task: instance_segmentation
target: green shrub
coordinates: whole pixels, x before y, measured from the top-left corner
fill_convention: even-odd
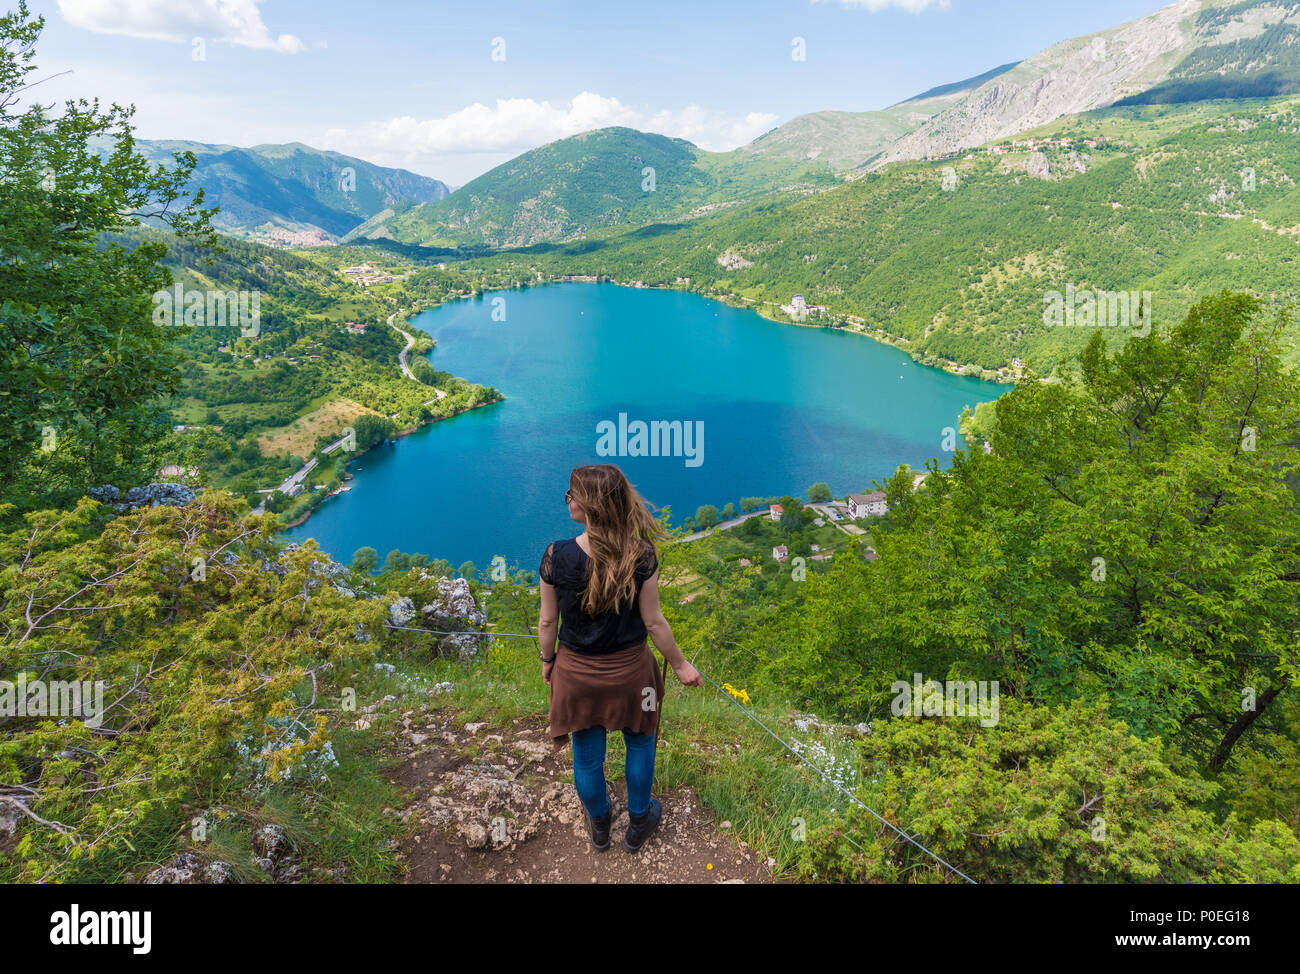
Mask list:
[[[985,728],[974,718],[896,718],[878,721],[862,742],[866,803],[957,868],[980,882],[1300,882],[1300,842],[1281,821],[1261,821],[1248,830],[1232,815],[1223,824],[1196,806],[1217,791],[1218,785],[1174,772],[1159,740],[1141,740],[1109,715],[1106,704],[1076,702],[1064,707],[1031,706],[1003,698],[997,725]],[[846,816],[809,834],[800,868],[804,875],[832,881],[932,882],[960,880],[854,804]]]

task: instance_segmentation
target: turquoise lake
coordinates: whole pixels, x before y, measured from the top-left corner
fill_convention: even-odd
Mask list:
[[[738,504],[741,496],[801,495],[815,482],[826,481],[835,496],[869,489],[904,463],[921,470],[932,455],[948,465],[941,447],[944,427],[956,426],[963,407],[996,398],[1010,388],[917,365],[901,351],[855,334],[783,324],[688,293],[575,282],[492,293],[438,307],[412,319],[439,342],[429,358],[435,368],[499,389],[507,400],[439,422],[362,455],[352,466],[352,489],[327,501],[304,524],[284,532],[292,541],[312,537],[342,562],[369,545],[383,558],[393,548],[484,568],[499,554],[512,566],[535,571],[546,543],[581,530],[568,516],[564,498],[572,466],[601,462],[617,463],[652,505],[670,506],[674,525],[704,505]],[[676,421],[704,432],[699,456],[600,456],[597,424],[618,424],[622,412],[627,422]],[[493,298],[504,298],[505,321],[493,321]]]

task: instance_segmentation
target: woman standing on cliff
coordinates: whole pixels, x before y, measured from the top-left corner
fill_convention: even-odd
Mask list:
[[[598,852],[609,848],[610,810],[604,770],[607,730],[621,730],[626,746],[625,774],[629,823],[622,847],[636,853],[661,822],[662,805],[650,795],[654,769],[656,733],[665,686],[646,639],[649,635],[684,686],[702,686],[701,674],[684,658],[659,607],[658,564],[654,541],[664,535],[644,501],[619,468],[607,463],[574,468],[565,497],[571,519],[586,526],[576,538],[556,541],[547,547],[541,563],[539,635],[544,680],[551,688],[550,733],[557,751],[572,739],[575,786],[586,811],[592,845]]]

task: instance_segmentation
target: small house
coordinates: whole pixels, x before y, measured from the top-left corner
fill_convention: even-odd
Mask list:
[[[772,550],[774,559],[778,562],[783,562],[787,560],[788,556],[788,548],[784,545],[774,546]]]
[[[770,519],[774,521],[779,521],[784,514],[784,509],[781,505],[775,504],[771,504],[769,511]]]

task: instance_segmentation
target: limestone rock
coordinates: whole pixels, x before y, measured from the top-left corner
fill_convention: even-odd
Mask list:
[[[416,608],[411,598],[407,596],[403,596],[390,606],[388,612],[390,624],[396,627],[408,627],[417,616]]]
[[[232,867],[228,862],[216,861],[205,866],[198,856],[192,853],[185,852],[177,855],[171,862],[150,871],[142,881],[144,885],[160,885],[193,884],[199,883],[228,884],[237,882]]]
[[[455,633],[441,637],[439,641],[440,649],[453,652],[464,660],[476,655],[487,644],[487,637],[459,633],[464,630],[477,631],[486,625],[486,614],[474,599],[467,580],[462,578],[451,579],[443,577],[437,580],[437,595],[430,603],[423,606],[420,610],[427,628]]]
[[[143,506],[155,507],[161,505],[186,506],[197,498],[195,491],[187,485],[166,482],[149,484],[143,487],[131,487],[123,498],[118,488],[112,485],[105,485],[88,491],[87,496],[104,504],[112,505],[116,511],[123,512]]]

